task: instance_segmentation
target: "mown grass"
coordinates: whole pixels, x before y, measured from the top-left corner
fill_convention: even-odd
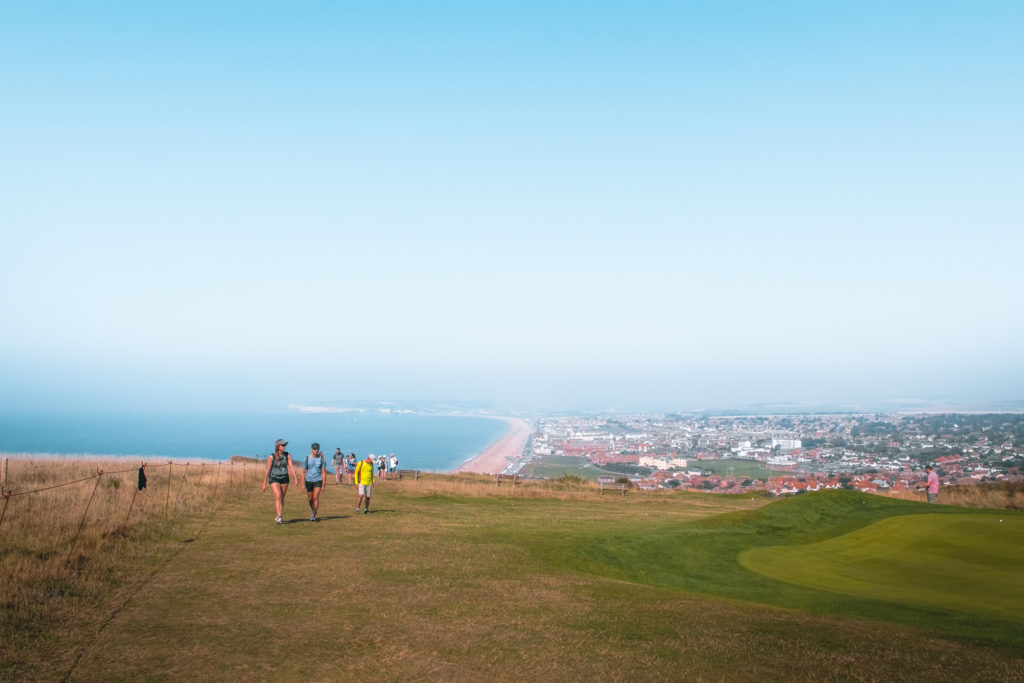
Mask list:
[[[760,509],[706,517],[686,525],[652,522],[645,528],[606,529],[606,533],[576,532],[569,553],[556,538],[549,544],[534,544],[533,550],[580,571],[625,580],[815,612],[878,619],[925,628],[938,628],[938,632],[978,641],[992,642],[1019,651],[1024,647],[1024,631],[1020,621],[980,616],[971,610],[936,609],[825,592],[770,578],[747,570],[739,561],[740,554],[752,548],[783,545],[794,546],[815,543],[843,535],[886,518],[925,512],[942,515],[991,514],[1004,517],[1021,513],[989,511],[983,513],[945,506],[930,506],[849,491],[829,491],[782,499]],[[1020,568],[1002,568],[1015,574]]]
[[[627,476],[622,473],[603,469],[590,463],[586,457],[580,456],[563,456],[554,455],[542,457],[530,463],[524,468],[523,473],[529,476],[541,478],[558,478],[564,475],[576,476],[587,480],[594,481],[601,477],[616,477]]]
[[[1022,679],[1021,622],[975,616],[980,632],[949,621],[949,612],[918,609],[914,619],[900,617],[906,606],[853,596],[822,597],[822,591],[780,581],[744,569],[736,558],[747,547],[819,542],[894,516],[934,511],[927,506],[846,492],[807,495],[770,504],[760,498],[680,493],[599,496],[592,485],[564,483],[496,487],[487,478],[437,476],[378,485],[371,515],[354,514],[352,488],[329,486],[323,497],[320,524],[309,523],[304,494],[289,490],[284,526],[273,525],[273,499],[257,491],[225,501],[215,514],[183,524],[123,578],[132,592],[94,597],[89,606],[99,617],[80,626],[66,643],[53,643],[41,633],[29,644],[41,653],[17,672],[4,660],[5,677],[99,679],[413,680],[739,680]],[[999,637],[996,622],[1011,631]]]
[[[1024,612],[1024,584],[1021,580],[1021,570],[1024,566],[1024,516],[985,514],[915,514],[888,518],[858,530],[814,544],[755,548],[740,554],[740,562],[745,567],[783,581],[844,594],[883,600],[917,608],[931,608],[1015,620]]]
[[[712,460],[691,460],[690,465],[703,471],[725,477],[730,477],[738,479],[749,478],[753,480],[766,480],[768,472],[765,463],[757,461],[731,458]]]

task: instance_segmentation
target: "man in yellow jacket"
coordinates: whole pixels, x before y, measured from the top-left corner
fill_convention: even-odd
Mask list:
[[[364,515],[369,513],[370,500],[372,488],[374,481],[374,462],[373,455],[371,454],[364,460],[357,463],[354,474],[354,482],[358,489],[359,496],[355,511],[359,512],[360,506],[365,498],[365,506],[363,511]]]

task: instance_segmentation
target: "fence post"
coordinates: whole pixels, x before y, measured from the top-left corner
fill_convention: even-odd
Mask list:
[[[187,474],[190,463],[186,463],[185,468],[183,475],[183,481],[179,486],[179,490],[176,494],[176,500],[180,499],[182,491],[185,485],[187,478]]]
[[[169,501],[170,495],[171,483],[172,461],[168,460],[168,484],[166,501],[165,510],[165,516],[169,517]]]
[[[9,503],[12,492],[4,488],[0,488],[0,494],[4,499],[4,503],[3,508],[1,513],[0,511],[0,525],[1,527],[6,514],[7,507]]]
[[[84,512],[80,525],[76,534],[72,541],[67,560],[67,564],[70,564],[73,549],[81,532],[86,520],[87,514],[102,476],[103,470],[98,470],[96,477],[96,483],[93,490]]]
[[[0,484],[6,483],[8,476],[8,464],[9,458],[5,456],[2,460],[2,468],[0,468]]]
[[[123,535],[125,532],[127,523],[134,505],[134,503],[138,493],[138,489],[136,486],[133,490],[133,494],[132,498],[130,502],[129,508],[124,521],[122,525],[121,532]]]

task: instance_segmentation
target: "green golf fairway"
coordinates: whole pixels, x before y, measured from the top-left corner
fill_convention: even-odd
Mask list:
[[[961,515],[923,514],[889,518],[853,532],[824,541],[802,546],[773,546],[750,549],[740,554],[739,562],[748,569],[779,580],[839,593],[921,607],[1000,616],[1017,620],[1024,609],[1024,520],[1020,515],[997,515],[980,513]]]

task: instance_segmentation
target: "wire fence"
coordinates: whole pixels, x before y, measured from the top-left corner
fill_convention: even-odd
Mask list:
[[[265,470],[263,463],[247,459],[217,463],[168,462],[159,464],[140,462],[138,466],[124,467],[124,463],[89,463],[53,460],[10,460],[5,457],[0,462],[0,549],[36,559],[63,559],[66,564],[72,564],[76,548],[82,549],[83,541],[94,547],[110,539],[126,537],[133,528],[172,521],[183,516],[211,514],[229,496],[255,492]],[[99,467],[91,475],[81,476],[84,467]],[[103,469],[100,465],[111,465],[118,469]]]

